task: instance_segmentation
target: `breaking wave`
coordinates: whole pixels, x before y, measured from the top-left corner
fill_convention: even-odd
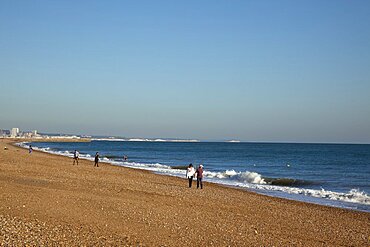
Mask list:
[[[247,172],[237,172],[233,170],[227,170],[223,172],[215,172],[205,171],[204,173],[205,177],[211,178],[226,179],[230,179],[235,180],[246,183],[261,184],[266,184],[266,183],[260,174],[253,172],[245,171]]]
[[[352,189],[348,192],[337,192],[323,189],[319,190],[313,189],[309,189],[294,187],[287,187],[270,185],[264,186],[251,186],[239,184],[240,187],[245,187],[265,191],[273,191],[286,193],[291,194],[302,195],[317,198],[326,199],[334,201],[338,201],[370,205],[370,196],[364,192],[357,189]]]

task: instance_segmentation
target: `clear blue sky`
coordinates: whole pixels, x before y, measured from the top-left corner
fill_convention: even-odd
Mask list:
[[[0,7],[0,128],[37,129],[44,132],[111,135],[134,137],[155,137],[194,138],[210,140],[233,139],[248,141],[341,142],[370,142],[370,1],[294,1],[225,1],[71,1],[32,1],[2,0]]]

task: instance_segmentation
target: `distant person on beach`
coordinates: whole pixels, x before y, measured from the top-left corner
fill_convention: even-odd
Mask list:
[[[76,163],[78,166],[79,158],[79,153],[76,149],[74,152],[74,156],[73,160],[74,158],[73,165]]]
[[[98,162],[99,164],[99,152],[96,152],[95,158],[95,162],[94,167],[97,166],[95,167],[99,167]]]
[[[189,188],[193,187],[192,186],[192,183],[195,172],[195,170],[192,164],[189,164],[188,169],[187,167],[186,177],[188,178],[189,182]]]
[[[32,146],[30,144],[29,146],[29,154],[31,154],[33,150]]]
[[[197,190],[199,187],[199,185],[202,190],[203,188],[202,180],[203,178],[203,166],[201,163],[196,171],[197,183]]]
[[[123,161],[127,161],[128,160],[128,156],[124,155],[123,159],[125,160]]]

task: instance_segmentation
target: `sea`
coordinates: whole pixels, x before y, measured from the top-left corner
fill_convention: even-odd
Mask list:
[[[186,167],[191,163],[196,167],[204,164],[205,190],[208,182],[215,183],[251,191],[270,196],[362,211],[370,212],[370,144],[311,144],[289,143],[261,143],[239,142],[209,142],[152,140],[138,139],[127,140],[119,139],[96,139],[90,142],[46,142],[20,143],[20,146],[27,147],[31,144],[34,149],[55,154],[72,157],[74,150],[78,150],[81,158],[92,160],[96,152],[100,152],[100,160],[114,165],[146,170],[159,174],[184,178],[184,186],[188,186],[185,180]],[[127,155],[127,161],[123,157]]]

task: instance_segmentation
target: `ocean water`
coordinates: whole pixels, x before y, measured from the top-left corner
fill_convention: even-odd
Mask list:
[[[299,144],[277,143],[237,143],[215,142],[188,142],[119,141],[100,141],[96,140],[89,143],[32,143],[33,147],[43,151],[72,157],[75,149],[79,150],[82,158],[92,160],[96,151],[100,153],[101,161],[109,162],[116,165],[148,170],[161,174],[174,176],[185,177],[184,167],[191,163],[196,166],[203,163],[205,170],[205,181],[223,184],[250,190],[267,195],[309,202],[370,212],[370,145],[338,144]],[[128,161],[123,160],[124,155],[128,156]],[[29,143],[23,143],[22,145],[26,147]]]

